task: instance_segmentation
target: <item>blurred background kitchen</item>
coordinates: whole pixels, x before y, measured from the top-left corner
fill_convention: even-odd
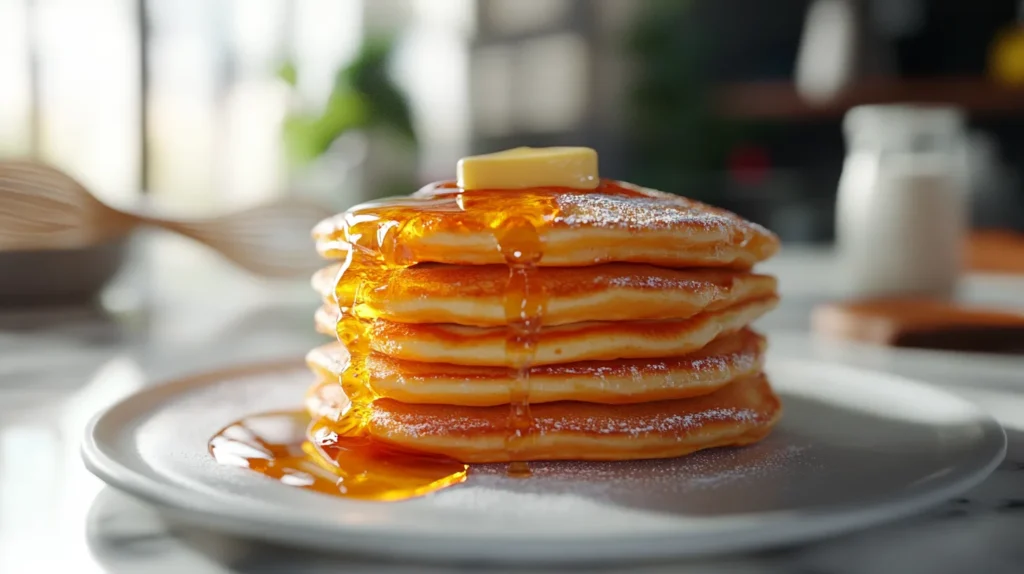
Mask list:
[[[140,198],[175,213],[202,214],[254,203],[287,193],[343,207],[368,196],[405,193],[425,181],[450,177],[459,156],[519,145],[589,145],[599,150],[604,174],[716,202],[773,227],[789,242],[827,242],[833,238],[833,207],[846,149],[841,123],[845,110],[863,103],[943,103],[962,108],[969,123],[963,136],[973,149],[975,222],[980,226],[1024,229],[1020,172],[1024,164],[1024,23],[1018,0],[583,0],[0,0],[0,157],[35,156],[64,169],[106,202],[131,204]]]
[[[837,191],[854,139],[892,142],[894,125],[902,130],[901,152],[946,148],[964,183],[972,234],[972,265],[1006,265],[1002,247],[1024,223],[1024,2],[1013,0],[614,0],[0,0],[0,159],[35,158],[59,167],[109,205],[181,217],[213,216],[283,198],[301,199],[335,211],[369,198],[408,193],[423,183],[452,176],[459,156],[522,145],[586,145],[599,150],[602,173],[719,204],[774,229],[788,245],[832,243],[836,237]],[[873,125],[843,126],[848,109],[867,104],[910,105],[885,111]],[[913,115],[920,105],[939,106],[959,123],[936,136],[937,120]]]

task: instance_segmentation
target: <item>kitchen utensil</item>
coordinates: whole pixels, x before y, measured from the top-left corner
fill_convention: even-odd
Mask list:
[[[39,163],[26,161],[2,161],[0,165],[0,251],[72,250],[105,243],[124,236],[141,225],[158,227],[193,239],[213,249],[237,265],[258,275],[280,277],[303,274],[316,267],[317,259],[308,234],[314,224],[331,214],[326,208],[292,199],[277,200],[229,214],[198,220],[177,220],[116,209],[100,201],[75,179],[56,169]]]

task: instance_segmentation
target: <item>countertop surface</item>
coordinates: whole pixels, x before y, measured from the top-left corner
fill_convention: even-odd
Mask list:
[[[160,235],[145,237],[134,246],[131,261],[104,294],[100,307],[0,309],[0,572],[12,574],[58,568],[70,572],[160,573],[281,572],[436,572],[477,571],[472,567],[394,563],[375,558],[300,552],[196,530],[172,532],[151,509],[111,489],[86,471],[78,454],[83,426],[96,412],[140,388],[180,375],[257,360],[298,357],[324,340],[313,332],[310,319],[318,301],[304,280],[268,283],[246,276],[192,243]],[[988,480],[967,494],[921,516],[820,543],[747,556],[669,564],[645,564],[619,570],[637,572],[951,573],[955,572],[1018,573],[1024,564],[1024,357],[990,357],[919,351],[897,351],[819,341],[808,334],[810,309],[836,294],[835,260],[829,250],[790,248],[763,268],[779,276],[784,304],[758,325],[770,336],[773,351],[789,356],[836,361],[931,381],[985,407],[1004,425],[1009,438],[1008,458]],[[962,292],[968,300],[1024,309],[1024,277],[972,275],[965,279]]]

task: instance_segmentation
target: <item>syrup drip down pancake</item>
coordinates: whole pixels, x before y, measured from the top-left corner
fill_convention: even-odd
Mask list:
[[[700,312],[721,310],[743,301],[773,296],[778,285],[773,276],[717,269],[672,269],[639,264],[604,264],[585,267],[544,267],[537,270],[536,281],[546,296],[543,324],[551,326],[592,321],[632,321],[688,318]],[[463,266],[428,264],[381,271],[376,288],[363,289],[361,307],[352,311],[358,315],[402,323],[449,323],[480,327],[503,326],[507,321],[504,298],[509,276],[508,267],[499,265]],[[313,275],[312,285],[327,305],[351,308],[358,282],[347,280],[340,264],[327,267]]]
[[[532,404],[571,400],[607,404],[624,404],[687,398],[710,393],[735,380],[761,372],[766,342],[764,337],[746,328],[736,333],[724,336],[691,354],[654,360],[593,361],[533,367],[530,372]],[[375,396],[412,404],[434,404],[468,406],[503,406],[509,402],[510,375],[507,369],[397,360],[379,353],[372,353],[365,361],[368,385]],[[349,353],[341,343],[336,342],[315,349],[307,355],[307,363],[321,381],[338,381],[349,361]]]

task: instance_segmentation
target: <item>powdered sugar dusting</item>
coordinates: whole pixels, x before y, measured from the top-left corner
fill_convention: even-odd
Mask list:
[[[372,415],[372,421],[375,426],[413,437],[433,436],[447,434],[471,434],[477,432],[487,432],[493,430],[493,425],[489,419],[478,417],[470,417],[448,416],[439,419],[419,416],[398,414],[377,410]]]
[[[755,348],[738,351],[668,358],[656,360],[572,363],[535,368],[532,372],[533,376],[557,375],[601,380],[605,386],[611,384],[612,380],[626,379],[635,383],[643,383],[644,388],[677,388],[700,381],[705,382],[734,379],[742,373],[750,373],[760,365],[761,355]]]
[[[621,410],[614,415],[600,414],[581,415],[578,411],[551,416],[544,413],[542,405],[535,410],[533,430],[537,435],[573,433],[639,437],[656,435],[681,441],[700,429],[712,423],[729,423],[744,426],[759,423],[768,418],[768,413],[750,408],[716,407],[689,413],[645,413],[628,416],[621,414]],[[495,422],[486,416],[460,416],[454,408],[442,416],[427,416],[395,410],[376,409],[371,416],[373,425],[390,433],[402,434],[411,437],[442,436],[461,436],[493,431]]]
[[[688,518],[739,511],[768,510],[782,501],[768,493],[785,491],[790,483],[784,477],[797,473],[813,473],[819,470],[810,444],[770,438],[750,447],[710,449],[679,458],[614,462],[532,462],[533,477],[528,480],[509,479],[504,474],[504,465],[481,465],[471,467],[469,479],[465,484],[431,495],[425,503],[435,506],[487,512],[497,515],[531,517],[575,516],[599,508],[618,508],[622,511],[649,511],[664,515],[684,515]],[[761,494],[751,499],[750,492]]]
[[[553,218],[554,223],[575,227],[579,226],[613,228],[646,229],[661,229],[685,227],[698,227],[707,231],[718,230],[727,236],[732,228],[741,223],[739,217],[681,198],[672,196],[660,197],[635,197],[594,193],[569,193],[556,196],[559,213]]]
[[[760,420],[763,414],[751,409],[722,407],[684,414],[660,414],[652,416],[620,417],[580,417],[566,416],[554,418],[535,418],[539,434],[548,432],[593,433],[605,435],[625,435],[636,437],[652,434],[676,436],[679,441],[692,431],[712,422],[733,422],[745,425]]]
[[[580,483],[597,482],[614,485],[625,485],[672,486],[676,489],[683,482],[685,488],[714,488],[735,481],[758,477],[779,470],[785,466],[801,465],[811,462],[804,457],[809,446],[805,444],[791,444],[773,447],[770,443],[762,443],[751,447],[710,449],[679,458],[600,463],[574,461],[535,463],[535,472],[538,479],[559,480],[569,480]],[[500,465],[482,465],[474,468],[474,472],[484,476],[499,471]]]
[[[655,275],[635,274],[611,277],[598,277],[594,282],[599,284],[603,283],[613,287],[633,289],[676,290],[699,291],[710,289],[716,289],[716,286],[706,281],[659,276]]]

